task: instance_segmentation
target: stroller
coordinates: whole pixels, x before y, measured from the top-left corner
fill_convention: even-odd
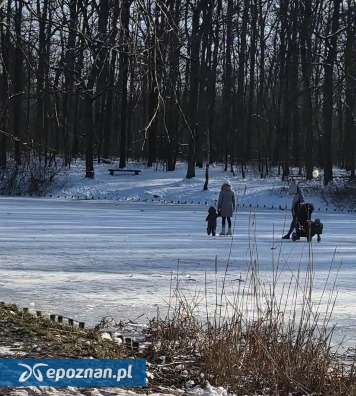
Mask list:
[[[309,243],[312,240],[313,236],[317,235],[317,242],[321,242],[321,235],[323,231],[323,223],[321,223],[320,219],[311,220],[311,215],[314,210],[313,204],[309,203],[298,203],[296,209],[296,214],[295,212],[296,222],[295,227],[296,231],[292,235],[292,240],[295,241],[299,240],[301,237],[305,237]]]

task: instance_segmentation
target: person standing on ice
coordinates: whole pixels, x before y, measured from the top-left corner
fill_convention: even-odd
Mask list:
[[[304,197],[302,191],[299,186],[292,185],[294,186],[291,187],[295,190],[292,201],[292,219],[288,233],[281,238],[284,239],[290,239],[290,237],[296,225],[297,218],[296,215],[299,203],[304,203]]]
[[[231,228],[231,218],[235,210],[236,204],[236,200],[234,191],[232,189],[230,181],[226,180],[223,184],[220,191],[218,201],[217,207],[218,211],[222,218],[222,230],[220,235],[232,235]],[[226,227],[226,219],[228,224],[228,229],[225,233]]]

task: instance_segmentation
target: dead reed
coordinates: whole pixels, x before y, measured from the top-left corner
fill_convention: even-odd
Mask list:
[[[214,385],[223,386],[238,395],[356,395],[355,366],[355,355],[348,355],[347,361],[332,347],[333,327],[331,323],[333,309],[337,296],[335,290],[336,278],[332,280],[331,267],[323,290],[314,296],[314,285],[315,273],[313,263],[313,244],[306,244],[308,262],[301,262],[297,271],[292,271],[287,264],[281,260],[280,249],[276,248],[272,257],[270,283],[263,280],[259,271],[258,258],[258,248],[254,231],[256,218],[250,215],[250,241],[246,275],[231,294],[227,292],[226,275],[229,270],[230,262],[226,264],[225,272],[219,275],[216,270],[216,283],[214,288],[208,287],[206,281],[202,291],[197,288],[193,296],[186,296],[178,280],[173,283],[168,313],[164,318],[157,317],[151,320],[148,330],[152,337],[152,344],[148,352],[151,357],[164,355],[168,361],[184,356],[187,361],[191,361],[195,367],[200,366],[194,381],[202,383],[206,381]],[[289,273],[288,281],[282,280],[281,274]],[[206,310],[202,314],[202,306]]]

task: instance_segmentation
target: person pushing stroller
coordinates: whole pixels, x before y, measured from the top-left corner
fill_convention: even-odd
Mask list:
[[[296,226],[297,220],[297,214],[298,208],[300,203],[304,203],[304,197],[302,191],[299,186],[292,185],[294,186],[291,187],[295,188],[295,192],[293,196],[292,203],[292,220],[287,234],[282,237],[282,239],[290,239],[290,237],[292,233]]]
[[[323,224],[320,219],[316,219],[312,222],[311,216],[314,211],[314,206],[312,203],[308,203],[304,202],[304,198],[302,192],[300,188],[296,186],[293,187],[296,187],[296,192],[293,197],[292,205],[292,212],[293,218],[288,233],[281,238],[286,239],[290,239],[291,235],[293,241],[297,241],[302,237],[306,238],[309,243],[315,234],[317,236],[317,242],[322,241],[320,236],[323,232]],[[292,231],[295,229],[295,232]]]

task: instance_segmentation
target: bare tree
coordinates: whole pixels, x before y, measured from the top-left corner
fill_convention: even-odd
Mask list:
[[[189,136],[188,145],[188,163],[186,177],[189,179],[195,177],[196,146],[197,138],[199,142],[199,135],[200,133],[198,121],[199,120],[198,113],[199,88],[200,70],[200,55],[201,39],[200,18],[205,2],[198,0],[195,6],[193,6],[192,13],[193,11],[192,20],[192,28],[190,40],[190,93],[189,98],[188,121]]]
[[[232,101],[234,89],[233,78],[232,61],[233,39],[233,33],[232,29],[233,19],[233,0],[228,0],[227,4],[226,19],[225,49],[225,55],[224,59],[225,63],[224,68],[222,99],[223,127],[225,133],[223,137],[224,147],[225,171],[227,171],[228,165],[228,156],[233,154],[230,150],[232,146],[232,136],[233,132],[232,117],[232,109],[233,111]]]
[[[337,52],[337,42],[339,26],[339,20],[341,0],[333,0],[333,11],[331,21],[331,29],[327,28],[325,40],[326,40],[325,51],[326,53],[324,65],[323,103],[323,109],[322,113],[323,119],[323,155],[324,177],[324,184],[326,185],[333,179],[332,166],[333,165],[332,158],[332,140],[333,118],[333,94],[334,90],[333,85],[333,75]]]
[[[241,166],[243,176],[247,162],[257,156],[261,175],[266,175],[269,164],[278,165],[285,176],[291,166],[305,167],[307,178],[311,179],[313,167],[322,164],[326,183],[332,179],[331,166],[344,164],[354,174],[355,136],[354,53],[355,29],[353,0],[327,2],[319,0],[280,1],[268,0],[199,0],[183,2],[176,0],[65,0],[61,2],[38,0],[31,2],[9,0],[1,9],[0,34],[1,54],[0,81],[1,131],[1,165],[6,166],[7,153],[11,152],[19,165],[24,142],[46,161],[49,154],[59,153],[67,166],[74,155],[86,155],[87,177],[94,177],[93,159],[120,155],[119,167],[125,167],[129,158],[145,158],[149,167],[156,161],[165,161],[167,170],[174,170],[177,159],[187,159],[187,179],[195,176],[196,167],[215,161],[225,162],[225,170],[234,170],[233,164]]]
[[[10,63],[10,33],[8,29],[5,29],[5,25],[1,22],[5,14],[1,9],[0,12],[0,35],[1,39],[0,44],[1,51],[0,60],[0,68],[2,72],[0,75],[0,130],[1,136],[0,143],[1,141],[0,158],[0,165],[2,169],[5,169],[7,165],[7,136],[8,114],[9,93],[9,89],[8,74]]]
[[[166,103],[163,107],[164,111],[163,120],[164,129],[166,137],[165,140],[164,157],[166,161],[168,171],[174,171],[179,147],[179,120],[180,108],[179,104],[180,100],[179,83],[179,66],[180,46],[181,46],[179,34],[180,0],[169,0],[166,6],[165,17],[167,20],[167,29],[168,33],[165,36],[165,41],[167,65],[165,80],[164,85],[166,87],[165,94]]]
[[[304,158],[306,169],[306,176],[307,180],[312,179],[314,153],[313,152],[314,141],[313,134],[313,107],[312,92],[313,88],[312,83],[312,33],[313,28],[312,19],[312,0],[305,0],[301,2],[301,27],[300,31],[301,55],[302,83],[303,83],[302,100],[302,128],[305,132],[305,146],[305,154]]]
[[[237,81],[236,108],[235,131],[236,129],[237,135],[234,139],[234,144],[231,146],[234,147],[234,152],[231,153],[231,170],[233,170],[232,163],[236,154],[241,166],[241,171],[242,177],[245,177],[244,170],[244,166],[246,162],[247,138],[246,133],[246,124],[245,119],[246,115],[245,94],[246,87],[245,84],[246,73],[247,41],[247,34],[249,14],[250,4],[250,0],[244,0],[243,4],[242,19],[240,35],[241,39],[239,49],[239,59]]]
[[[120,18],[121,23],[120,30],[120,42],[121,46],[119,67],[121,78],[120,82],[121,94],[120,96],[121,102],[120,142],[120,158],[119,167],[123,169],[126,165],[126,155],[127,133],[127,102],[128,90],[127,86],[128,82],[129,54],[129,29],[130,7],[130,0],[122,0],[122,6]]]
[[[103,122],[104,126],[103,137],[103,156],[106,158],[110,156],[111,152],[111,147],[113,139],[114,122],[115,106],[115,79],[118,55],[118,50],[116,46],[116,42],[118,34],[118,22],[121,11],[121,4],[117,0],[114,4],[111,26],[111,31],[108,38],[109,54],[111,51],[111,59],[108,59],[109,64],[108,69],[107,84],[105,108],[105,116]]]
[[[17,165],[21,165],[21,158],[20,143],[22,135],[23,104],[24,82],[23,70],[24,54],[22,38],[23,5],[22,0],[15,0],[14,11],[14,20],[15,36],[13,60],[11,67],[12,72],[13,92],[13,127],[15,139],[14,140],[14,157]]]
[[[40,161],[43,153],[45,162],[47,161],[47,154],[46,156],[48,137],[48,111],[49,101],[48,82],[49,64],[50,38],[49,0],[45,0],[41,1],[37,0],[37,14],[39,18],[38,41],[38,56],[37,79],[36,95],[37,97],[36,103],[37,107],[36,122],[37,120],[36,131],[36,141],[39,143],[38,148],[38,154]]]
[[[355,5],[352,5],[350,0],[348,1],[347,20],[347,27],[346,31],[347,39],[345,49],[345,72],[346,76],[345,99],[345,114],[346,112],[345,121],[345,143],[346,169],[351,172],[351,177],[355,177],[355,156],[356,134],[356,21],[356,9]]]
[[[75,132],[74,126],[75,124],[75,99],[74,95],[75,89],[75,56],[77,36],[77,29],[79,24],[78,17],[78,0],[69,0],[69,7],[68,36],[64,54],[65,52],[64,61],[64,90],[62,100],[63,98],[63,118],[62,131],[64,143],[65,164],[69,164],[71,159],[73,143]]]

